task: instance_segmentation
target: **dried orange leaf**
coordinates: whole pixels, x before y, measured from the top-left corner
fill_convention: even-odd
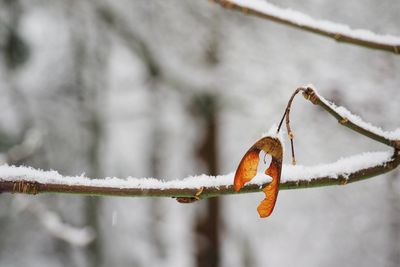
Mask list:
[[[261,217],[268,217],[272,212],[274,208],[276,201],[278,193],[280,180],[281,166],[281,162],[277,162],[276,160],[272,159],[271,163],[269,167],[266,171],[265,173],[268,175],[272,177],[272,179],[271,183],[266,186],[263,190],[266,196],[264,200],[260,203],[257,209],[260,216]]]
[[[236,192],[240,190],[244,185],[246,183],[250,181],[257,173],[257,169],[259,162],[259,150],[250,149],[245,155],[242,159],[236,171],[234,182],[234,189]]]
[[[273,211],[276,201],[278,193],[281,173],[283,152],[281,143],[279,139],[271,137],[264,137],[255,143],[247,152],[242,159],[236,171],[234,181],[234,190],[238,191],[248,182],[256,176],[259,159],[259,153],[263,151],[272,157],[271,164],[265,172],[267,175],[271,176],[272,180],[263,190],[266,196],[264,200],[260,204],[257,209],[260,217],[268,217]]]

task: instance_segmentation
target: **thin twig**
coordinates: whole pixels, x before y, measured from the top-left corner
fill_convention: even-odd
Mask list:
[[[291,106],[295,96],[301,91],[304,93],[304,91],[307,89],[303,87],[298,87],[292,95],[288,102],[288,103],[282,118],[277,129],[278,134],[279,132],[281,127],[284,119],[286,118],[286,121],[287,133],[291,143],[292,160],[292,164],[295,165],[296,163],[294,147],[294,143],[293,138],[294,140],[294,135],[291,129],[290,124],[290,116]]]
[[[330,106],[323,101],[321,99],[312,88],[308,87],[303,93],[304,97],[312,102],[313,104],[321,106],[322,108],[338,120],[340,124],[358,133],[370,138],[374,140],[392,147],[396,149],[400,150],[400,140],[388,139],[388,138],[373,132],[358,125],[349,118],[347,118],[341,115],[335,110]]]
[[[135,188],[126,188],[107,186],[69,185],[58,183],[42,183],[26,180],[10,181],[5,178],[0,178],[0,192],[33,194],[44,193],[66,193],[86,195],[122,196],[163,197],[171,197],[201,199],[232,194],[238,194],[233,190],[233,185],[225,186],[201,186],[198,188],[160,188],[144,189],[139,187]],[[374,165],[356,170],[350,173],[338,174],[337,177],[314,177],[310,179],[286,179],[287,181],[280,184],[280,190],[291,189],[296,189],[337,185],[342,185],[370,178],[390,171],[396,168],[400,163],[400,140],[393,140],[372,132],[362,127],[349,119],[342,116],[335,110],[321,99],[312,88],[299,87],[296,91],[303,91],[304,96],[313,103],[321,106],[329,113],[341,122],[341,124],[355,131],[372,139],[390,146],[395,149],[391,158],[384,162],[378,162]],[[252,184],[248,184],[243,187],[239,193],[249,193],[262,191],[267,184],[258,185]],[[289,104],[285,114],[291,109]],[[293,100],[295,93],[290,99]]]
[[[289,101],[287,106],[286,117],[286,121],[287,133],[291,143],[292,160],[292,164],[295,165],[296,163],[294,147],[294,135],[291,129],[290,124],[290,116],[291,106],[295,96],[301,91],[305,92],[305,88],[301,87],[298,87],[292,95]]]
[[[213,0],[222,6],[222,7],[242,12],[246,14],[252,15],[296,28],[331,38],[339,42],[343,42],[368,48],[381,50],[394,53],[400,55],[400,43],[392,44],[384,41],[368,40],[350,35],[344,32],[333,32],[327,29],[316,27],[315,25],[304,23],[297,23],[289,18],[281,17],[271,13],[267,13],[266,11],[260,11],[253,8],[248,7],[243,4],[239,4],[229,0]],[[277,9],[279,7],[274,7]]]
[[[226,195],[237,194],[233,189],[233,185],[225,186],[206,186],[198,188],[173,188],[165,189],[155,188],[151,189],[133,188],[106,187],[79,185],[70,185],[53,183],[51,184],[46,184],[21,180],[17,181],[5,181],[0,178],[0,193],[21,193],[28,194],[51,193],[64,193],[84,195],[115,196],[148,197],[169,197],[202,199]],[[288,179],[289,181],[280,184],[280,190],[297,189],[320,187],[335,185],[343,185],[367,179],[390,171],[396,168],[400,163],[400,155],[397,149],[392,158],[385,162],[380,162],[375,165],[355,171],[350,174],[344,174],[340,175],[336,178],[330,177],[315,177],[311,179],[302,179],[294,180]],[[254,184],[248,184],[243,187],[239,193],[246,193],[261,192],[264,187],[269,184],[256,185]]]

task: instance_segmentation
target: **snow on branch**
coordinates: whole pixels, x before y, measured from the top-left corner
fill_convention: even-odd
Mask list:
[[[300,88],[304,90],[303,94],[306,99],[310,100],[313,104],[321,106],[322,108],[338,120],[339,123],[348,128],[372,139],[392,147],[400,151],[400,127],[392,131],[385,131],[380,128],[362,120],[359,116],[353,114],[348,110],[341,106],[337,106],[324,98],[318,94],[312,85],[308,85]]]
[[[125,179],[116,178],[92,179],[82,176],[63,176],[55,171],[44,171],[31,168],[2,165],[0,169],[0,192],[23,193],[33,194],[42,193],[71,193],[89,195],[108,195],[162,197],[187,197],[206,198],[235,193],[233,189],[233,172],[227,175],[215,176],[202,175],[189,177],[181,180],[165,181],[152,178],[134,178],[130,177]],[[295,189],[333,185],[341,185],[369,178],[389,171],[397,167],[400,163],[399,156],[395,157],[389,152],[370,152],[339,160],[334,163],[314,166],[288,165],[283,166],[283,171],[280,189]],[[241,193],[260,192],[271,180],[269,176],[260,173],[239,192]]]
[[[194,200],[230,194],[237,194],[233,187],[234,174],[215,176],[202,175],[189,177],[181,180],[165,181],[152,178],[137,178],[129,177],[125,179],[116,178],[90,179],[84,176],[63,176],[55,171],[45,171],[34,169],[30,167],[18,167],[6,165],[0,165],[0,192],[35,194],[40,193],[68,193],[88,195],[142,196],[153,197],[177,197],[178,201],[187,202]],[[358,181],[376,176],[394,170],[400,163],[400,130],[387,132],[366,122],[343,107],[338,107],[326,100],[316,92],[311,85],[297,88],[296,92],[302,91],[304,97],[322,108],[338,120],[340,124],[360,134],[392,147],[393,151],[385,152],[370,152],[346,158],[341,159],[334,163],[308,167],[299,165],[284,165],[282,169],[282,175],[279,189],[295,189],[335,185],[341,185]],[[256,177],[246,184],[239,193],[259,192],[271,182],[271,177],[259,172]]]
[[[230,8],[236,10],[280,23],[332,38],[337,41],[349,43],[370,48],[388,51],[396,54],[400,54],[400,37],[389,35],[383,35],[377,34],[368,30],[360,29],[351,29],[349,26],[324,20],[318,20],[300,12],[293,10],[280,8],[272,4],[262,0],[214,0],[225,8]]]

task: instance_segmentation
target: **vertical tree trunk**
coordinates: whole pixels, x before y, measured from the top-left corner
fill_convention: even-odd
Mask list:
[[[388,194],[389,210],[389,242],[388,247],[389,249],[388,262],[387,266],[390,267],[400,266],[400,199],[398,191],[400,174],[399,171],[395,171],[390,174],[389,181],[389,190]]]
[[[2,14],[8,14],[0,19],[4,27],[2,33],[3,40],[0,39],[0,64],[4,64],[5,76],[5,84],[2,85],[2,90],[7,90],[15,106],[16,106],[17,114],[21,127],[21,139],[26,132],[26,131],[32,127],[32,121],[31,114],[29,111],[26,96],[21,91],[15,80],[16,71],[28,61],[30,57],[30,48],[20,33],[20,21],[24,14],[21,2],[17,0],[12,1],[3,1],[0,5],[0,9],[7,10]],[[12,141],[17,141],[14,137]]]
[[[196,267],[215,267],[219,266],[220,256],[219,242],[220,208],[220,203],[218,198],[211,198],[213,199],[204,200],[205,208],[204,216],[196,219],[195,229],[196,235],[195,245],[196,249]],[[205,165],[207,173],[211,175],[217,175],[218,171],[217,148],[218,127],[217,120],[216,97],[212,95],[204,94],[195,99],[194,107],[196,111],[199,111],[200,119],[203,120],[205,127],[205,135],[203,141],[198,150],[198,155]]]
[[[88,267],[98,267],[102,266],[103,261],[102,256],[101,235],[100,222],[98,215],[101,209],[102,205],[101,203],[102,199],[101,197],[86,197],[84,204],[85,205],[84,210],[85,211],[86,223],[92,227],[96,233],[96,239],[87,246],[87,255]],[[100,165],[100,154],[99,152],[101,136],[102,136],[102,130],[100,120],[96,114],[91,114],[91,117],[89,123],[91,141],[88,152],[88,157],[90,177],[100,177],[101,172]]]
[[[149,229],[149,238],[154,248],[154,253],[158,259],[162,259],[166,257],[166,249],[161,236],[161,228],[160,224],[162,213],[160,202],[162,201],[156,198],[150,199],[150,215],[151,217]],[[153,109],[151,121],[152,125],[152,132],[150,136],[151,140],[147,141],[151,145],[149,159],[151,168],[150,173],[151,177],[160,177],[160,160],[159,156],[162,145],[162,130],[160,126],[160,109]],[[149,89],[151,93],[150,107],[157,107],[161,104],[160,97],[160,90],[158,85],[161,78],[161,74],[158,66],[152,65],[156,63],[151,60],[145,60],[149,57],[142,57],[148,71],[148,77]]]
[[[102,108],[107,88],[107,76],[106,69],[108,54],[108,37],[101,21],[97,20],[96,14],[81,12],[83,11],[93,10],[95,5],[89,6],[78,1],[73,1],[68,14],[71,18],[71,26],[80,25],[79,28],[71,27],[72,44],[74,51],[75,90],[80,109],[79,111],[83,119],[82,124],[82,128],[87,130],[88,135],[87,152],[87,172],[89,177],[98,178],[102,177],[101,158],[100,150],[104,139],[103,118],[103,112]],[[102,244],[101,227],[99,215],[102,207],[102,197],[85,197],[83,207],[84,219],[87,225],[91,227],[96,234],[96,238],[85,248],[86,264],[89,267],[100,267],[104,261]],[[94,32],[93,40],[88,41],[89,32]],[[92,20],[96,23],[87,23]]]
[[[206,206],[204,216],[196,220],[195,230],[197,234],[196,243],[197,250],[196,257],[196,263],[197,267],[218,267],[220,263],[220,235],[219,231],[220,223],[220,208],[221,204],[218,198],[213,198],[204,201]],[[199,148],[198,153],[200,159],[205,163],[207,173],[211,175],[218,175],[218,121],[217,96],[210,93],[204,93],[195,99],[195,107],[204,123],[205,127],[205,135],[202,143]],[[216,13],[210,25],[210,37],[208,45],[205,50],[205,61],[208,69],[215,71],[220,62],[219,55],[219,40],[220,36],[219,17]],[[211,92],[216,91],[211,89]]]

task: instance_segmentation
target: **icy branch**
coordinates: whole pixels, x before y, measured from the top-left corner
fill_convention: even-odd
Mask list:
[[[283,9],[262,0],[214,0],[224,7],[236,10],[280,23],[314,33],[335,39],[337,41],[349,43],[370,48],[382,50],[399,54],[400,52],[400,37],[389,35],[380,35],[364,29],[352,29],[346,25],[323,20],[317,20],[307,15],[297,11],[289,9]]]

